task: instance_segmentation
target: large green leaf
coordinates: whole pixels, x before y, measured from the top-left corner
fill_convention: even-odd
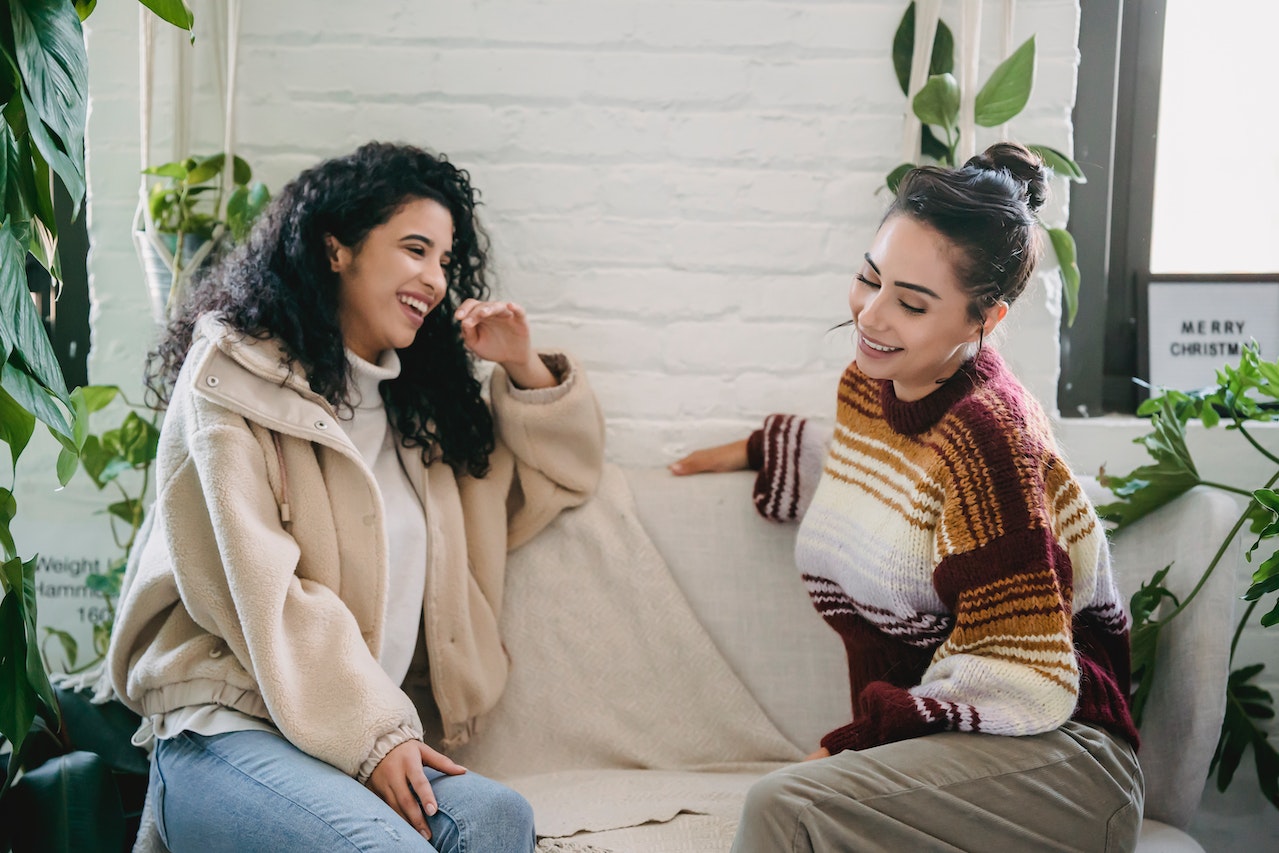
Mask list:
[[[913,112],[922,122],[944,128],[950,133],[956,126],[960,101],[959,88],[955,79],[949,72],[944,74],[930,76],[926,84],[915,97],[912,103]]]
[[[1279,753],[1269,741],[1267,731],[1256,721],[1273,719],[1273,698],[1269,692],[1250,682],[1264,669],[1264,664],[1259,663],[1231,672],[1227,685],[1227,702],[1219,740],[1208,773],[1217,772],[1217,789],[1224,792],[1231,782],[1245,752],[1252,747],[1259,785],[1263,793],[1272,804],[1279,808]]]
[[[974,104],[974,117],[976,124],[985,127],[993,127],[1002,124],[1020,113],[1028,101],[1033,87],[1035,62],[1035,40],[1032,36],[998,66],[976,96]]]
[[[24,84],[22,98],[28,121],[28,131],[42,155],[62,180],[77,211],[85,193],[84,136],[87,113],[87,56],[79,17],[72,3],[45,0],[11,0],[10,6],[15,46]]]
[[[36,418],[16,401],[0,386],[0,440],[8,444],[14,473],[16,473],[17,460],[29,441],[34,429]]]
[[[1103,486],[1111,490],[1120,500],[1096,507],[1102,517],[1116,522],[1117,531],[1159,508],[1202,482],[1186,446],[1184,424],[1178,419],[1172,400],[1165,398],[1151,420],[1152,432],[1134,441],[1144,445],[1154,462],[1136,469],[1124,476],[1109,476],[1103,473],[1100,479]]]
[[[1038,154],[1047,166],[1053,170],[1055,174],[1065,177],[1074,182],[1086,184],[1087,180],[1079,165],[1072,159],[1063,153],[1051,147],[1042,145],[1028,144],[1026,148]]]
[[[15,828],[15,848],[48,851],[86,851],[90,853],[125,850],[125,818],[118,787],[108,764],[101,756],[89,751],[77,751],[54,757],[26,773],[13,789],[14,808],[21,811],[24,818],[21,826]]]
[[[183,30],[191,31],[193,24],[193,13],[183,0],[139,0],[143,5],[150,9],[159,17]]]
[[[18,404],[56,431],[68,438],[72,438],[72,426],[53,396],[28,373],[15,365],[11,358],[6,364],[0,365],[0,387],[11,394]]]
[[[1081,277],[1078,265],[1076,244],[1072,235],[1065,229],[1051,228],[1047,229],[1059,266],[1059,272],[1063,285],[1063,298],[1065,302],[1067,325],[1072,327],[1078,311],[1078,299]]]
[[[16,545],[10,530],[10,523],[16,515],[17,505],[13,494],[10,490],[0,487],[0,551],[3,555],[4,560],[12,559],[17,556]]]
[[[97,0],[74,0],[74,5],[81,22],[87,19],[96,7]]]
[[[9,740],[15,753],[20,749],[36,713],[37,705],[36,694],[26,677],[25,664],[27,641],[19,591],[6,592],[0,603],[0,735]],[[21,561],[16,558],[5,563],[3,568],[7,571],[11,562],[21,568]]]
[[[35,214],[38,194],[35,185],[35,173],[29,138],[25,135],[17,139],[8,122],[0,122],[0,148],[4,149],[7,163],[5,169],[6,180],[3,186],[4,211],[0,221],[7,219],[15,231],[20,229],[19,243],[25,245],[29,237],[28,222]],[[15,100],[6,111],[21,113],[21,100]]]
[[[905,11],[894,37],[892,52],[894,68],[903,95],[909,95],[909,83],[915,40],[916,3],[912,1]],[[932,75],[953,72],[954,64],[954,41],[952,33],[944,21],[939,20],[933,42],[928,73]]]
[[[41,701],[57,716],[60,712],[39,654],[36,627],[36,603],[34,577],[36,557],[25,563],[16,556],[0,565],[0,583],[4,596],[0,604],[0,689],[0,735],[10,740],[15,754],[19,751]]]
[[[68,393],[55,355],[38,313],[30,297],[25,274],[25,247],[17,242],[14,232],[5,224],[0,226],[0,319],[0,353],[11,362],[15,351],[30,374],[62,403],[69,405]],[[11,394],[31,411],[40,414],[5,383]],[[59,422],[65,427],[65,418]],[[41,417],[52,426],[56,425]]]
[[[1133,623],[1130,633],[1130,654],[1131,680],[1135,688],[1131,701],[1131,710],[1134,721],[1140,725],[1154,681],[1156,667],[1158,643],[1163,622],[1152,618],[1161,603],[1168,599],[1175,605],[1179,604],[1178,598],[1165,587],[1165,580],[1171,568],[1171,564],[1157,572],[1132,595],[1130,602],[1130,611]]]

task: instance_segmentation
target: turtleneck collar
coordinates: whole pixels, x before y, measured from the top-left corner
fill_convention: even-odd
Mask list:
[[[950,378],[931,393],[916,401],[903,401],[898,399],[891,380],[880,380],[880,399],[885,418],[893,430],[904,435],[917,435],[931,428],[960,400],[976,388],[988,382],[1004,370],[1003,361],[996,351],[990,348],[983,348],[976,358],[966,361]]]
[[[350,368],[350,377],[352,385],[352,408],[358,410],[378,410],[384,406],[379,390],[380,383],[398,377],[401,370],[401,363],[395,350],[391,349],[382,353],[377,364],[370,363],[347,348],[346,354]]]

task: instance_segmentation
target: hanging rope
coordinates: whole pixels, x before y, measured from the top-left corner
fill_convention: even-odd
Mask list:
[[[959,80],[961,99],[958,119],[959,137],[956,159],[957,165],[965,162],[976,153],[975,99],[979,83],[979,72],[982,6],[981,0],[964,0],[961,13]]]
[[[927,81],[931,59],[932,46],[938,26],[940,14],[941,0],[919,0],[916,5],[915,36],[907,98],[906,119],[903,129],[902,150],[902,162],[919,163],[921,159],[922,125],[914,113],[912,105],[915,97]]]
[[[171,281],[167,295],[162,302],[159,295],[153,293],[152,308],[155,321],[163,324],[174,315],[183,298],[193,274],[225,235],[223,193],[219,193],[219,200],[215,214],[219,221],[210,238],[185,259],[183,247],[175,244],[171,250],[157,228],[150,212],[148,178],[144,173],[140,180],[138,205],[133,222],[133,237],[136,251],[150,277],[160,273],[150,261],[153,256],[169,274]],[[140,6],[140,143],[142,170],[150,167],[155,44],[153,24],[148,9]],[[227,0],[227,83],[225,91],[224,151],[227,158],[222,179],[234,172],[234,101],[241,0]],[[189,53],[186,45],[179,39],[175,56],[177,81],[174,102],[174,161],[188,153],[190,117],[190,82],[187,70]]]
[[[1002,57],[1010,57],[1014,49],[1014,33],[1016,0],[1004,0],[1003,6],[1004,10]],[[1009,139],[1008,123],[1006,122],[1000,126],[998,133],[1001,141],[1005,141]]]

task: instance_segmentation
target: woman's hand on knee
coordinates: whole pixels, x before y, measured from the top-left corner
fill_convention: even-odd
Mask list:
[[[668,466],[672,473],[679,476],[710,472],[726,472],[746,469],[748,465],[747,440],[743,439],[731,443],[697,450]]]
[[[374,770],[368,781],[368,787],[429,841],[432,835],[425,819],[438,811],[438,805],[431,786],[422,767],[427,766],[449,775],[458,775],[466,772],[465,768],[420,741],[413,740],[403,742],[389,751]]]

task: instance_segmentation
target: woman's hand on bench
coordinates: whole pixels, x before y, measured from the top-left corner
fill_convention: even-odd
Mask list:
[[[668,466],[670,471],[678,476],[712,472],[717,473],[748,469],[747,440],[743,439],[727,444],[696,450]]]

